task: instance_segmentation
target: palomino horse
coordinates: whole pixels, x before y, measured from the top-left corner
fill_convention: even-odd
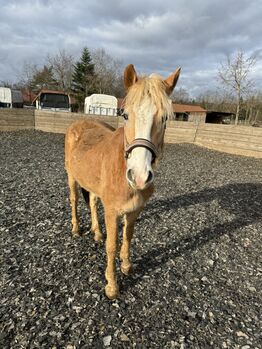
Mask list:
[[[115,130],[110,126],[101,122],[90,120],[82,120],[74,122],[67,130],[65,141],[65,165],[68,175],[68,180],[70,191],[70,200],[72,208],[72,233],[77,235],[79,230],[77,215],[77,187],[80,186],[89,198],[92,222],[91,229],[94,233],[95,240],[100,241],[102,237],[98,221],[97,208],[98,197],[103,203],[107,236],[106,241],[107,263],[105,274],[107,282],[105,292],[108,298],[113,299],[118,296],[118,288],[116,275],[115,260],[117,255],[118,229],[118,221],[120,217],[124,217],[123,236],[122,246],[120,250],[121,270],[126,276],[132,272],[132,265],[130,259],[130,245],[136,220],[153,191],[154,174],[153,170],[162,152],[166,120],[172,113],[172,105],[168,96],[172,93],[180,73],[179,68],[165,80],[154,74],[147,77],[138,78],[133,65],[127,65],[124,74],[124,82],[127,93],[125,104],[125,114],[129,116],[125,126]]]

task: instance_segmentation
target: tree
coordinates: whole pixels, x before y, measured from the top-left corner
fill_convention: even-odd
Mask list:
[[[111,56],[103,49],[98,49],[92,52],[92,60],[94,64],[95,74],[95,84],[97,92],[100,93],[114,95],[118,97],[123,94],[123,90],[122,73],[122,65],[120,61],[116,60]]]
[[[82,52],[80,60],[74,65],[74,69],[72,79],[72,91],[76,94],[76,98],[78,102],[80,109],[84,110],[84,101],[87,96],[95,92],[94,81],[95,74],[94,65],[92,62],[91,56],[88,49],[85,47]]]
[[[187,90],[183,88],[178,88],[176,91],[175,89],[171,96],[171,99],[174,99],[175,102],[180,103],[190,103],[191,101],[190,96]]]
[[[249,75],[253,66],[255,65],[255,56],[246,57],[243,51],[238,51],[233,58],[227,57],[226,63],[222,63],[220,69],[219,67],[218,76],[223,85],[230,89],[234,94],[236,98],[236,113],[235,124],[238,124],[241,102],[245,94],[249,93],[252,87],[252,82],[249,78]]]
[[[53,70],[52,66],[43,65],[45,66],[41,69],[37,69],[36,67],[36,71],[33,74],[32,79],[30,83],[30,86],[33,91],[38,91],[42,89],[58,89],[58,85],[57,82],[54,77]]]
[[[71,90],[72,78],[73,69],[74,65],[73,66],[74,61],[73,56],[69,54],[64,50],[59,50],[58,54],[54,56],[49,56],[48,54],[47,60],[49,64],[52,68],[53,74],[59,88],[61,90],[68,92]]]

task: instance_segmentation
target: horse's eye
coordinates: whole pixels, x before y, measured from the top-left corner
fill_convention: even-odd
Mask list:
[[[128,114],[127,113],[123,113],[122,115],[125,120],[128,120]]]

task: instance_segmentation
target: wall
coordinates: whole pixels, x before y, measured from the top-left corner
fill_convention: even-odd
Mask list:
[[[258,158],[262,158],[262,128],[243,126],[227,125],[195,123],[174,121],[168,122],[165,137],[165,142],[170,143],[192,143],[209,148],[234,154],[258,157]]]
[[[262,128],[247,126],[224,125],[214,124],[200,124],[198,127],[196,132],[195,143],[199,145],[213,149],[230,153],[235,154],[250,156],[254,156],[262,159]]]
[[[170,143],[191,143],[217,150],[235,154],[258,157],[262,159],[262,128],[244,126],[209,124],[194,122],[172,121],[168,121],[165,137],[165,142]],[[59,112],[50,112],[38,110],[16,109],[0,109],[0,130],[7,131],[26,129],[35,129],[47,132],[64,133],[69,125],[74,121],[83,118],[89,117],[95,120],[94,116],[90,116],[83,114]],[[124,121],[122,117],[101,116],[96,118],[105,121],[116,128],[124,125]]]
[[[0,130],[5,131],[12,131],[26,129],[34,129],[35,127],[35,121],[34,110],[26,109],[15,109],[2,108],[4,109],[0,109]]]
[[[35,110],[35,129],[40,130],[47,132],[61,133],[65,133],[68,126],[73,122],[77,120],[89,117],[95,119],[94,115],[89,116],[89,115],[77,113],[55,112],[51,112],[39,110]],[[110,124],[117,129],[118,126],[118,118],[114,117],[104,116],[100,116],[99,119]]]

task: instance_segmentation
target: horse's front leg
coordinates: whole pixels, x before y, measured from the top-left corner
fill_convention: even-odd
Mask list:
[[[141,210],[139,210],[134,212],[128,213],[124,216],[123,238],[123,240],[120,252],[120,258],[122,262],[121,265],[121,270],[123,274],[128,275],[132,272],[132,264],[130,260],[130,248],[132,237],[133,237],[134,227],[135,222]]]
[[[115,299],[118,295],[118,288],[116,275],[116,271],[115,260],[117,252],[118,234],[118,217],[117,213],[113,210],[107,210],[105,207],[105,219],[107,236],[106,241],[107,265],[105,275],[107,282],[105,289],[106,296],[110,299]]]

